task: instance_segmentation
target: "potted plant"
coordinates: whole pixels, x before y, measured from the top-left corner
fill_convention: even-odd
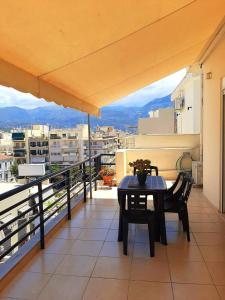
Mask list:
[[[145,185],[146,180],[147,176],[147,172],[149,169],[151,165],[151,161],[149,160],[137,159],[136,161],[132,162],[129,163],[129,166],[135,168],[136,170],[137,178],[140,185]]]
[[[100,170],[99,174],[103,180],[105,185],[111,185],[112,183],[113,175],[114,177],[115,173],[114,169],[106,167],[104,167]]]

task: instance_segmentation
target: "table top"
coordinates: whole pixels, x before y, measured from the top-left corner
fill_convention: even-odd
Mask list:
[[[136,176],[125,176],[121,182],[118,188],[118,191],[127,191],[150,192],[158,192],[167,190],[167,186],[165,180],[162,176],[147,176],[146,183],[144,186],[140,186],[138,183],[137,178]]]

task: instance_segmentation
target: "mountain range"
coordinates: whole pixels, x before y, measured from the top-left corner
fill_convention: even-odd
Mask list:
[[[32,124],[47,124],[53,127],[59,128],[72,127],[82,123],[87,123],[87,115],[77,110],[56,105],[51,106],[41,107],[31,109],[25,109],[14,106],[15,107],[0,107],[0,128],[8,129],[15,127],[28,127]],[[172,103],[170,95],[161,98],[153,100],[141,107],[133,106],[128,107],[120,106],[106,106],[101,109],[101,115],[99,118],[91,116],[91,126],[93,127],[105,125],[111,125],[118,129],[125,130],[130,126],[136,126],[137,124],[138,118],[148,117],[148,112],[155,109],[172,107],[173,103]]]

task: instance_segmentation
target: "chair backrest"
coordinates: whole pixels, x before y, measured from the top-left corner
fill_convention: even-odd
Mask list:
[[[187,204],[187,202],[189,198],[190,194],[193,184],[194,181],[193,180],[191,177],[186,177],[186,184],[185,189],[183,195],[183,202],[184,200]]]
[[[147,171],[147,175],[153,176],[152,175],[152,171],[156,172],[155,173],[155,176],[158,176],[159,171],[158,173],[158,167],[156,166],[150,166],[148,170]],[[134,167],[133,174],[135,177],[136,173],[136,167]]]
[[[145,195],[134,195],[130,194],[128,195],[127,196],[127,210],[131,213],[138,213],[147,211],[147,196]]]
[[[177,191],[175,190],[178,190],[182,183],[184,179],[185,175],[185,173],[184,172],[180,172],[177,177],[174,183],[167,191],[169,194],[173,194]]]
[[[191,190],[193,183],[193,179],[185,174],[184,174],[180,187],[174,192],[173,196],[172,196],[174,201],[184,202],[187,203]]]

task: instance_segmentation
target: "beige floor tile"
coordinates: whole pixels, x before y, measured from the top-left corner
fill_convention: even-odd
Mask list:
[[[107,219],[90,219],[88,223],[85,226],[85,228],[100,229],[107,229],[109,228],[112,221]]]
[[[80,240],[76,240],[71,249],[70,254],[75,255],[83,255],[94,256],[98,256],[103,245],[103,241],[92,241]]]
[[[7,286],[5,290],[1,292],[0,296],[4,298],[4,297],[24,299],[36,299],[36,298],[47,283],[50,278],[51,274],[46,274],[27,272],[22,272],[17,276],[16,276],[14,280]]]
[[[225,286],[224,285],[222,286],[216,286],[218,292],[220,296],[220,299],[225,300]]]
[[[167,232],[167,239],[168,245],[174,245],[185,246],[185,248],[187,244],[196,245],[196,243],[194,237],[192,233],[190,233],[190,242],[187,241],[186,233],[182,231],[170,231],[172,232]]]
[[[115,212],[120,208],[116,206],[108,206],[101,204],[95,203],[97,204],[87,204],[86,206],[86,210],[93,211],[102,211],[111,212]]]
[[[63,300],[61,299],[70,300],[81,300],[83,294],[88,282],[88,277],[65,276],[63,275],[53,275],[53,276],[48,283],[38,298],[38,300]]]
[[[79,237],[80,240],[86,240],[95,241],[93,240],[103,241],[107,238],[106,237],[108,230],[106,229],[84,229],[86,228],[82,229],[80,234]]]
[[[82,256],[66,255],[63,260],[59,265],[56,270],[55,274],[67,275],[86,276],[90,276],[92,272],[96,262],[96,257],[86,256]]]
[[[110,224],[110,229],[114,229],[118,230],[119,226],[119,219],[115,218],[117,219],[113,219],[111,225]]]
[[[208,208],[213,208],[211,204],[207,201],[205,201],[205,200],[201,195],[201,199],[200,200],[196,199],[194,199],[192,198],[189,202],[188,200],[188,205],[189,207],[194,206],[200,207],[203,208],[201,207]]]
[[[83,298],[83,300],[91,300],[95,299],[102,300],[127,300],[128,286],[128,281],[126,280],[111,279],[95,278],[91,278],[89,282]]]
[[[173,284],[174,300],[218,300],[220,299],[218,293],[216,289],[213,285],[204,285],[186,284]]]
[[[195,233],[196,232],[202,232],[213,233],[213,232],[217,233],[221,233],[225,234],[225,223],[213,222],[206,222],[202,223],[196,222],[191,222],[190,225],[191,231]]]
[[[99,257],[95,266],[92,276],[95,277],[109,278],[122,279],[129,279],[131,266],[131,259],[128,257],[122,257],[118,258],[110,257]]]
[[[178,214],[176,213],[165,213],[165,217],[166,221],[174,221],[178,222]]]
[[[169,245],[166,247],[167,251],[168,257],[169,262],[178,261],[203,261],[203,258],[199,249],[198,246],[192,245],[188,243],[184,243],[186,244],[181,246],[173,245]]]
[[[206,232],[198,233],[197,232],[193,234],[198,245],[212,245],[216,246],[221,245],[225,245],[225,234],[219,233],[210,233]]]
[[[140,258],[135,258],[137,259],[133,259],[131,271],[131,279],[134,280],[153,281],[166,282],[170,282],[170,277],[168,263],[164,261],[160,261],[152,259],[153,260],[148,260]]]
[[[212,282],[210,275],[204,262],[196,262],[190,261],[186,262],[180,261],[172,261],[174,262],[170,262],[170,266],[172,282],[179,283],[183,283],[204,284],[211,284]]]
[[[80,233],[80,228],[69,227],[65,227],[63,228],[58,232],[57,233],[54,237],[54,238],[61,239],[73,239],[71,240],[77,239]]]
[[[182,224],[179,220],[177,221],[166,221],[166,231],[169,232],[174,231],[178,231],[182,232],[183,230]]]
[[[192,222],[204,222],[202,223],[209,222],[224,222],[222,218],[217,214],[210,214],[196,213],[193,213],[189,214],[189,221]]]
[[[155,243],[155,257],[150,257],[150,250],[149,243],[136,243],[134,244],[133,257],[138,258],[147,258],[153,260],[159,260],[166,261],[168,260],[165,246],[160,244],[161,243]]]
[[[171,300],[173,299],[172,288],[170,283],[151,282],[137,281],[131,281],[129,287],[128,299],[131,300],[144,300],[148,299],[167,300]]]
[[[105,242],[102,249],[100,253],[100,256],[119,257],[123,256],[123,243],[117,242]],[[128,255],[131,255],[133,250],[133,244],[129,244],[128,247]]]
[[[207,266],[210,273],[212,277],[214,284],[221,285],[225,285],[225,263],[223,262],[207,262]]]
[[[225,245],[214,246],[210,246],[206,245],[208,246],[199,246],[201,252],[203,256],[205,261],[210,262],[225,262]]]
[[[67,254],[69,253],[71,249],[73,244],[74,244],[74,240],[56,239],[51,239],[46,243],[46,247],[44,251],[47,253],[65,254]]]
[[[65,225],[65,227],[70,227],[74,228],[72,227],[83,228],[87,224],[90,219],[91,215],[91,212],[89,212],[89,216],[76,215],[72,217],[72,219],[68,221]]]
[[[110,219],[112,220],[114,218],[115,214],[115,212],[105,211],[94,211],[96,212],[91,212],[91,218],[104,219]]]
[[[23,271],[25,272],[29,272],[48,273],[54,273],[57,267],[62,260],[63,260],[64,256],[63,254],[47,253],[43,251],[39,255],[35,256],[32,260],[31,259],[28,263],[24,268]]]
[[[106,241],[111,241],[116,242],[118,239],[118,230],[112,230],[110,229],[107,234],[106,239]]]
[[[211,207],[205,207],[193,206],[189,206],[188,208],[188,212],[191,213],[198,213],[209,214],[213,214],[217,213],[216,209],[215,209]]]

